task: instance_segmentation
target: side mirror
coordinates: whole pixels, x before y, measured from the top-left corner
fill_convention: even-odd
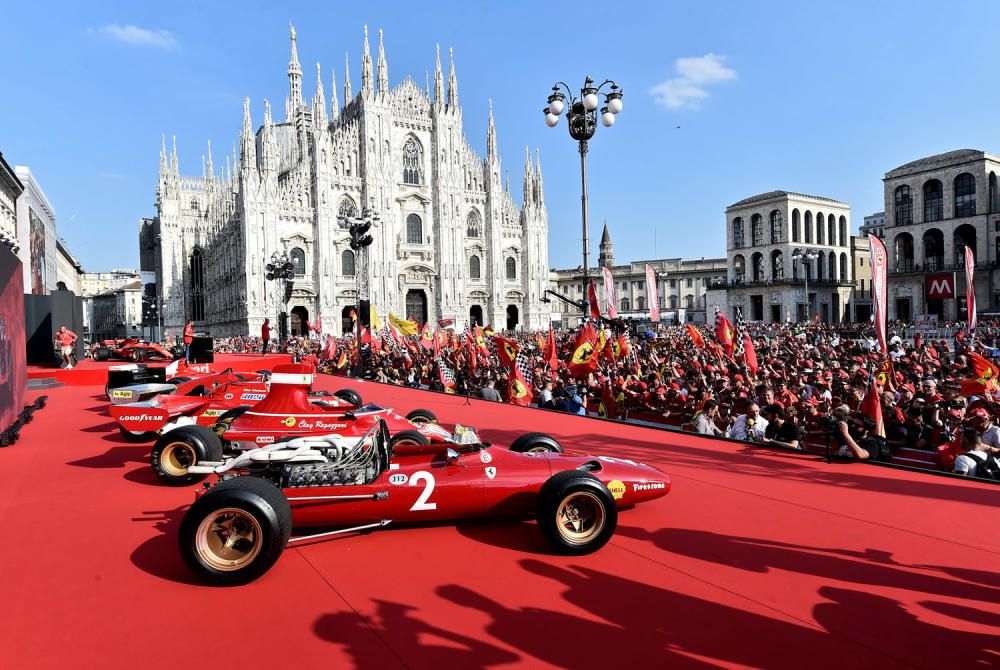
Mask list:
[[[449,465],[459,465],[463,467],[467,467],[462,461],[458,452],[451,448],[446,449],[446,463]]]

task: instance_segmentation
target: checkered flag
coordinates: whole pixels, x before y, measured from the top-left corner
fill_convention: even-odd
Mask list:
[[[638,357],[629,331],[626,329],[624,333],[628,350],[628,361],[631,369],[636,375],[641,370],[638,361]]]
[[[442,382],[447,386],[448,383],[455,383],[456,379],[453,373],[440,356],[436,360],[437,363],[441,372]]]
[[[747,332],[747,325],[743,316],[741,308],[737,305],[736,310],[737,321],[736,326],[735,359],[740,360],[745,357],[744,342],[744,336]]]
[[[526,384],[530,386],[533,382],[533,372],[530,361],[530,357],[524,349],[521,349],[515,359],[515,364],[522,376]]]

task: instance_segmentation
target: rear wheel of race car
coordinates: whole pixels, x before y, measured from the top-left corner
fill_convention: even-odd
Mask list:
[[[163,483],[173,486],[182,486],[196,483],[204,479],[206,475],[189,473],[187,468],[201,461],[220,461],[223,456],[222,441],[209,427],[194,425],[186,425],[175,428],[159,437],[151,452],[151,464],[154,471]]]
[[[362,398],[359,392],[352,389],[346,388],[334,392],[334,396],[357,407],[362,406]]]
[[[128,441],[133,442],[148,442],[156,439],[158,434],[154,431],[131,431],[119,425],[120,434]]]
[[[540,491],[537,502],[537,521],[542,534],[558,553],[566,555],[581,555],[596,551],[609,541],[617,525],[617,510],[613,496],[606,486],[592,474],[582,471],[572,470],[558,473],[549,478]]]
[[[563,449],[559,443],[552,437],[543,433],[537,432],[532,432],[519,436],[510,446],[511,451],[522,453],[563,453]]]
[[[416,409],[406,414],[406,419],[415,424],[434,423],[438,423],[438,419],[432,411],[424,409]]]
[[[393,435],[390,440],[390,444],[394,448],[401,446],[426,446],[430,444],[430,438],[415,430],[404,430]]]
[[[142,362],[146,360],[147,356],[147,352],[143,349],[136,348],[131,351],[131,357],[134,362]]]
[[[215,486],[197,500],[186,513],[181,523],[178,540],[180,552],[185,563],[196,575],[210,584],[222,586],[245,584],[259,577],[277,561],[288,541],[292,527],[292,517],[290,505],[281,491],[268,481],[254,476],[243,476],[227,480]]]
[[[98,347],[93,350],[92,355],[93,360],[98,361],[106,361],[110,359],[110,350],[106,347]]]

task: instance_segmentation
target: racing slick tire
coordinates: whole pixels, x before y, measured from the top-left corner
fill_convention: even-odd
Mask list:
[[[292,516],[290,504],[281,491],[267,480],[252,476],[241,476],[224,481],[212,488],[194,502],[182,519],[178,537],[179,549],[183,560],[192,572],[207,583],[219,586],[241,585],[257,579],[277,561],[288,542],[292,528]]]
[[[134,348],[131,353],[131,357],[133,361],[137,363],[144,362],[148,357],[148,353],[146,350],[138,348]]]
[[[542,534],[557,552],[564,555],[581,555],[591,553],[603,547],[610,539],[617,525],[617,509],[614,498],[605,484],[592,474],[577,470],[558,472],[548,479],[540,491],[537,500],[537,521]]]
[[[92,359],[95,361],[109,361],[111,354],[110,349],[102,346],[94,349],[92,353]]]
[[[148,442],[156,439],[158,435],[156,431],[131,431],[119,425],[120,434],[129,442]]]
[[[150,456],[152,468],[162,482],[171,486],[183,486],[199,482],[208,475],[192,474],[187,471],[188,467],[202,461],[222,461],[223,451],[221,439],[209,427],[197,425],[184,425],[176,428],[160,436],[153,447]]]
[[[553,438],[546,434],[538,432],[530,432],[518,437],[510,446],[510,451],[522,453],[563,453],[564,451],[560,444]]]
[[[334,396],[357,407],[362,407],[362,398],[359,392],[352,389],[346,388],[334,392]]]
[[[424,409],[415,409],[408,413],[405,418],[412,423],[418,424],[425,423],[438,423],[438,419],[434,412]]]
[[[426,446],[431,443],[429,438],[416,430],[404,430],[398,432],[391,437],[390,444],[392,448],[399,446]]]

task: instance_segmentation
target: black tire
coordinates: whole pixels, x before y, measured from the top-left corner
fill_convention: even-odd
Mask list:
[[[191,474],[186,471],[188,467],[202,461],[220,461],[223,456],[222,440],[208,427],[197,425],[185,425],[174,429],[160,436],[151,452],[151,464],[154,471],[162,482],[171,486],[184,486],[199,482],[207,476],[202,474]]]
[[[415,430],[404,430],[393,435],[390,440],[390,444],[394,449],[397,445],[412,446],[426,446],[430,444],[430,439],[421,433]]]
[[[148,357],[147,352],[143,349],[138,348],[134,348],[131,353],[131,357],[133,361],[137,363],[145,361]]]
[[[288,542],[292,528],[292,516],[290,504],[282,492],[267,480],[251,476],[242,476],[223,481],[201,496],[186,512],[181,522],[178,538],[178,545],[183,561],[197,577],[212,585],[225,586],[245,584],[260,577],[277,561]],[[231,524],[225,529],[244,536],[235,542],[225,539],[221,533],[212,533],[213,523]]]
[[[119,430],[122,436],[129,442],[149,442],[157,439],[158,433],[154,431],[137,432],[129,431],[119,424]]]
[[[92,352],[92,356],[93,360],[98,361],[106,361],[110,359],[110,350],[106,347],[96,347]]]
[[[172,384],[176,386],[186,382],[191,381],[191,378],[183,376],[177,376],[166,380],[166,383]]]
[[[334,394],[334,396],[357,407],[362,407],[362,397],[358,392],[352,389],[346,388],[338,390]]]
[[[522,453],[565,453],[560,444],[552,437],[543,433],[537,432],[530,432],[518,437],[510,446],[511,451]]]
[[[414,409],[405,416],[407,420],[413,423],[438,423],[438,419],[434,412],[424,409]]]
[[[610,539],[617,525],[617,509],[614,498],[604,483],[590,473],[576,470],[559,472],[549,478],[543,486],[537,498],[537,521],[542,534],[557,552],[564,555],[581,555],[591,553],[603,547]],[[578,528],[566,517],[565,513],[580,514],[583,518],[576,519],[582,525]]]

